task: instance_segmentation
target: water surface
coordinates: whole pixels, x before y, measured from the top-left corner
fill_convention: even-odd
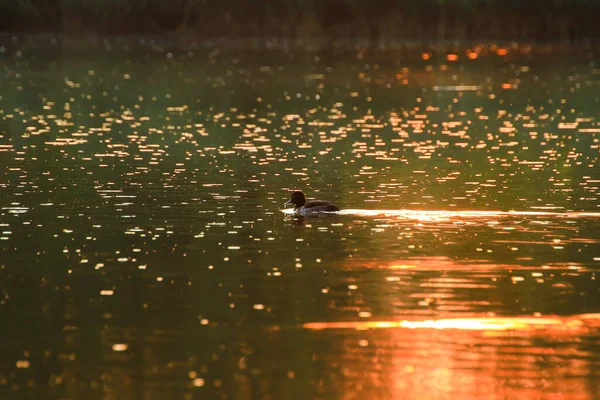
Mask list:
[[[0,398],[129,399],[295,399],[554,398],[591,399],[600,397],[600,319],[598,273],[600,262],[600,97],[600,69],[594,51],[556,51],[543,47],[482,45],[451,50],[252,50],[222,43],[165,44],[149,39],[32,39],[13,37],[0,43],[0,313],[4,339],[0,345]],[[341,213],[304,219],[282,209],[293,189],[338,204]]]

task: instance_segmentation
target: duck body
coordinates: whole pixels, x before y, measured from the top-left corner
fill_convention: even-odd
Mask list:
[[[305,216],[308,215],[323,212],[330,212],[341,211],[338,207],[331,203],[327,201],[317,200],[309,201],[307,202],[303,193],[296,190],[292,195],[290,200],[284,204],[286,206],[293,203],[294,207],[294,213]]]

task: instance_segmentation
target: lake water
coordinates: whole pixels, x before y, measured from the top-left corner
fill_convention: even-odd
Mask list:
[[[224,43],[161,44],[150,39],[64,39],[4,37],[0,44],[0,304],[0,398],[5,399],[589,399],[600,398],[600,66],[595,52],[542,47],[485,45],[445,50],[261,49]],[[293,190],[302,190],[308,198],[330,200],[344,210],[338,214],[303,219],[281,210]]]

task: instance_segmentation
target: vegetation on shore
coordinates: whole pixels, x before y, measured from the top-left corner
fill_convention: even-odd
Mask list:
[[[397,39],[430,40],[468,40],[479,39],[502,40],[545,40],[569,42],[594,41],[600,37],[600,29],[596,19],[600,12],[600,2],[593,0],[424,0],[415,2],[410,0],[263,0],[172,0],[168,1],[154,0],[0,0],[0,30],[7,32],[98,33],[105,34],[158,34],[175,33],[200,38],[227,37],[314,37],[345,38],[364,37],[374,40]]]

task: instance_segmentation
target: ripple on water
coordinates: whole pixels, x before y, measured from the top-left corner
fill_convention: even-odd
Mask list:
[[[598,270],[600,263],[600,170],[597,68],[590,54],[551,54],[534,46],[481,44],[449,53],[442,51],[278,51],[242,52],[223,43],[187,43],[185,51],[155,38],[21,40],[17,35],[1,42],[3,67],[0,73],[0,314],[4,318],[0,368],[0,398],[72,397],[373,399],[476,398],[547,398],[591,399],[599,397]],[[319,218],[296,218],[290,209],[278,211],[296,189],[350,208]]]

